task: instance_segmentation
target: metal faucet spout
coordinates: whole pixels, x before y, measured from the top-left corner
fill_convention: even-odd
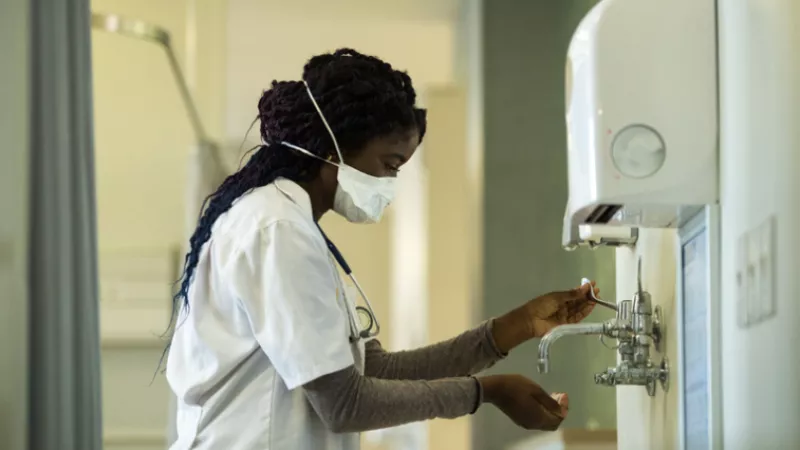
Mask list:
[[[572,335],[603,335],[606,328],[605,323],[583,323],[581,324],[571,324],[558,326],[549,331],[540,341],[538,353],[538,369],[539,373],[548,373],[549,369],[549,354],[550,347],[554,342],[562,337]]]

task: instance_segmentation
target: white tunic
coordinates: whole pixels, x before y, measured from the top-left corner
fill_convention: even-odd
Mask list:
[[[353,297],[345,295],[345,284],[313,219],[310,200],[306,192],[294,182],[282,179],[244,195],[225,215],[218,219],[208,244],[203,247],[189,292],[189,310],[181,312],[172,342],[167,365],[167,378],[178,399],[177,426],[178,438],[171,449],[290,450],[351,450],[359,448],[359,434],[335,434],[328,431],[306,399],[301,385],[354,364],[363,373],[363,341],[351,345],[349,316],[354,314]]]

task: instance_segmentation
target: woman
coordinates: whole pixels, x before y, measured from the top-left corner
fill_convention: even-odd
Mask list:
[[[554,430],[566,415],[566,397],[548,395],[535,383],[519,375],[472,376],[506,356],[512,348],[558,325],[582,320],[592,309],[589,284],[571,291],[547,294],[451,340],[413,351],[389,353],[359,328],[354,300],[336,266],[338,253],[317,224],[329,209],[356,223],[376,223],[394,196],[395,178],[402,165],[411,158],[426,132],[426,111],[415,106],[416,95],[409,77],[381,60],[346,49],[312,58],[304,68],[303,81],[274,82],[258,103],[262,144],[242,169],[228,178],[210,198],[191,241],[180,290],[175,299],[179,314],[170,349],[166,375],[179,400],[176,449],[269,449],[314,450],[358,448],[358,432],[434,418],[453,418],[473,413],[484,403],[492,403],[517,424],[528,429]]]

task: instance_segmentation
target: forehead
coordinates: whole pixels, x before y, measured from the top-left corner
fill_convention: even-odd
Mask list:
[[[419,144],[419,132],[415,129],[412,130],[395,133],[370,140],[364,148],[363,153],[379,156],[390,155],[401,157],[404,161],[409,159],[413,155]]]

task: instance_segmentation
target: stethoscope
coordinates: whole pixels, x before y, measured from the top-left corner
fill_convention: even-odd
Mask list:
[[[376,337],[380,331],[380,325],[375,315],[370,302],[367,296],[353,274],[352,270],[341,253],[324,232],[317,223],[317,227],[322,235],[331,254],[345,273],[352,281],[365,303],[366,307],[360,306],[355,306],[356,316],[366,316],[366,320],[368,324],[365,328],[359,330],[359,326],[355,323],[355,319],[349,314],[351,331],[350,342],[352,343],[356,342],[360,339],[366,339]]]

